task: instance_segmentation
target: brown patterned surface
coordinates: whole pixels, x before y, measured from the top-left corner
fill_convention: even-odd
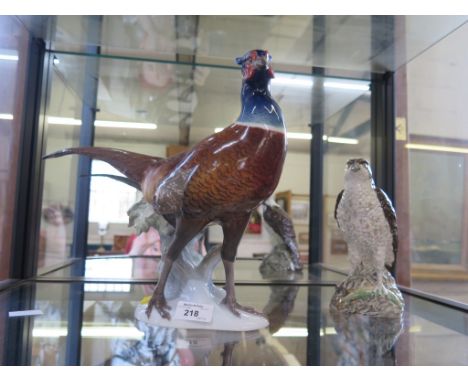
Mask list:
[[[196,145],[184,159],[183,164],[177,169],[184,175],[182,179],[175,179],[176,186],[183,182],[184,191],[182,207],[183,214],[190,217],[199,217],[206,214],[211,219],[218,218],[225,212],[248,212],[271,194],[276,187],[280,176],[285,155],[284,145],[285,141],[283,133],[260,128],[237,125],[233,125],[223,131],[208,138]],[[171,180],[160,183],[157,195],[160,189],[169,184]],[[165,204],[164,198],[159,198],[156,204]]]

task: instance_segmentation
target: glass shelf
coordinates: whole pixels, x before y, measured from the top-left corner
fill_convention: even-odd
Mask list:
[[[136,281],[140,282],[156,281],[160,261],[160,257],[144,256],[125,256],[105,257],[90,257],[85,262],[85,280],[96,282],[100,281],[115,282]],[[238,258],[235,263],[235,278],[237,284],[261,284],[268,283],[317,284],[334,285],[342,280],[345,276],[340,273],[325,269],[319,266],[304,266],[304,270],[300,273],[291,273],[271,275],[261,275],[259,268],[262,260],[247,258]],[[82,266],[77,262],[71,266],[67,266],[38,277],[39,280],[67,279],[72,277],[74,269],[78,269]],[[213,281],[218,284],[224,283],[225,279],[223,266],[220,262],[213,273]]]
[[[406,308],[400,334],[400,321],[366,319],[362,320],[352,319],[336,324],[327,307],[334,292],[334,287],[324,286],[271,285],[237,285],[236,290],[239,302],[265,312],[271,325],[268,329],[246,333],[150,328],[134,320],[134,310],[141,298],[150,293],[153,284],[93,284],[95,288],[81,282],[29,282],[0,294],[0,310],[6,312],[2,316],[6,323],[7,340],[5,344],[3,364],[52,365],[66,365],[75,362],[82,365],[219,365],[223,364],[244,365],[468,365],[468,314],[432,303],[413,296],[405,295]],[[36,309],[42,311],[40,316],[7,318],[6,311]],[[22,338],[23,330],[31,330],[28,339],[20,343],[13,339]],[[81,346],[81,356],[66,351],[77,346]]]

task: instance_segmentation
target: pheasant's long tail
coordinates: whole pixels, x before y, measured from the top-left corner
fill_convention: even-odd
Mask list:
[[[141,184],[148,169],[156,167],[164,161],[164,158],[154,157],[118,149],[95,147],[80,147],[76,148],[69,148],[57,151],[47,155],[42,159],[56,158],[72,154],[84,155],[94,159],[105,161],[121,172],[134,183]]]

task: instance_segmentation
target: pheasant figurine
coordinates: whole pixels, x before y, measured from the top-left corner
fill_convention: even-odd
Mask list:
[[[163,318],[170,319],[169,308],[164,295],[164,288],[173,263],[185,246],[209,223],[216,222],[222,226],[224,236],[221,253],[226,279],[226,295],[222,302],[237,316],[243,308],[236,301],[234,283],[234,263],[238,246],[253,209],[270,196],[277,186],[282,171],[287,145],[282,111],[270,95],[270,81],[274,76],[271,64],[271,57],[267,50],[253,50],[235,60],[242,67],[241,113],[237,120],[223,130],[204,139],[186,152],[165,159],[114,149],[93,147],[71,148],[52,153],[44,158],[59,157],[70,154],[80,154],[108,162],[126,176],[125,182],[141,189],[146,201],[152,205],[156,213],[160,214],[175,227],[175,235],[165,254],[165,259],[158,283],[148,304],[147,315],[155,308]]]

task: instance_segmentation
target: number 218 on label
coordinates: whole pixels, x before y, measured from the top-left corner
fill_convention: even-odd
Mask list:
[[[187,317],[198,317],[199,315],[199,311],[197,310],[191,310],[185,309],[185,311],[184,316]]]

